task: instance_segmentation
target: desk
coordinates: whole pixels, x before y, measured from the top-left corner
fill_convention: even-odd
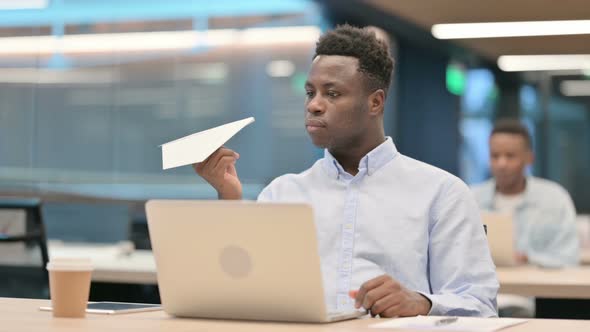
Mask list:
[[[61,245],[49,244],[49,257],[82,257],[91,258],[93,262],[94,268],[92,275],[92,280],[98,282],[124,283],[135,284],[157,284],[157,278],[155,260],[151,250],[137,250],[129,251],[123,250],[118,246]]]
[[[590,319],[590,266],[582,266],[574,268],[556,269],[546,269],[529,266],[509,268],[498,268],[497,272],[500,283],[500,292],[536,297],[536,316],[542,318],[559,318]]]
[[[500,284],[500,292],[528,296],[559,299],[590,299],[590,266],[582,266],[573,268],[557,269],[546,269],[529,266],[524,267],[504,268],[497,268],[497,273]]]
[[[382,331],[375,329],[371,329],[367,326],[383,320],[370,318],[353,320],[329,324],[307,324],[239,321],[209,320],[201,319],[178,319],[170,317],[162,311],[110,316],[106,315],[89,315],[84,319],[75,319],[53,318],[51,312],[43,312],[38,310],[39,306],[48,305],[49,301],[24,299],[0,298],[0,330],[16,332],[23,331],[61,331],[104,332],[115,328],[128,331],[140,331],[144,332],[161,331],[242,331],[247,332],[270,331],[274,332],[291,331],[321,332]],[[590,321],[533,319],[526,323],[518,325],[502,330],[510,332],[547,332],[551,331],[584,332],[590,331]],[[401,332],[412,332],[412,330],[394,330]]]
[[[62,244],[49,242],[49,257],[89,257],[93,260],[95,268],[92,279],[99,282],[149,284],[155,285],[157,283],[156,268],[152,250],[136,250],[125,253],[118,246],[108,245],[80,245]],[[590,299],[590,265],[564,269],[545,269],[529,266],[497,269],[498,278],[501,286],[500,292],[506,293],[549,298],[565,298]],[[12,264],[21,264],[25,261],[32,265],[39,264],[39,252],[32,252],[28,258],[15,260]],[[0,257],[0,262],[8,258]]]
[[[501,292],[515,294],[548,298],[590,299],[590,266],[584,266],[562,269],[545,269],[529,266],[512,268],[498,268],[497,271]],[[50,256],[73,256],[78,255],[82,256],[93,257],[95,268],[93,275],[93,281],[123,283],[156,284],[157,280],[155,263],[152,252],[148,250],[135,250],[127,256],[103,249],[90,247],[85,249],[68,246],[58,248],[50,245]]]
[[[537,312],[540,317],[563,318],[581,318],[588,319],[590,311],[590,266],[583,266],[565,269],[545,269],[526,266],[528,267],[498,268],[497,273],[501,288],[499,292],[537,297]],[[116,246],[78,245],[61,245],[54,243],[49,243],[49,257],[89,257],[93,260],[95,267],[91,278],[94,282],[130,284],[157,285],[157,276],[153,253],[148,250],[122,251]],[[35,259],[31,258],[31,264],[39,265],[39,255],[37,251]],[[110,295],[102,298],[93,297],[99,301],[106,298],[112,299]],[[104,294],[104,289],[99,289],[96,294]],[[108,286],[116,290],[119,285]],[[0,261],[6,258],[0,257]]]
[[[48,242],[49,258],[60,257],[69,257],[73,258],[80,257],[89,258],[93,260],[94,269],[92,276],[92,280],[98,282],[140,284],[146,284],[153,285],[157,284],[156,267],[152,251],[148,250],[125,250],[117,245],[67,244],[62,244],[58,242]],[[34,249],[20,255],[14,255],[9,257],[0,255],[0,264],[4,265],[27,266],[40,266],[39,249]]]

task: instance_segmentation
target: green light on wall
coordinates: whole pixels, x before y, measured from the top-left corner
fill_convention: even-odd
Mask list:
[[[455,95],[462,95],[465,90],[466,81],[465,74],[463,68],[459,65],[450,63],[446,69],[446,87],[449,92]]]
[[[488,99],[494,102],[498,101],[500,96],[500,91],[498,86],[495,82],[493,87],[490,91],[488,97]]]
[[[298,95],[304,95],[305,91],[304,86],[307,79],[307,75],[305,73],[297,72],[291,78],[291,85],[292,91]]]

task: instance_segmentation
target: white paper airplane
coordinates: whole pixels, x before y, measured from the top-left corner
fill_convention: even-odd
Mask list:
[[[180,138],[161,145],[162,151],[162,164],[164,170],[176,167],[202,162],[237,133],[246,126],[255,121],[254,117],[250,117],[245,119],[229,123]]]

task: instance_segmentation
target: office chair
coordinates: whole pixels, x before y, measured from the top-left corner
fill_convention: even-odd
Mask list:
[[[40,199],[32,198],[0,198],[0,199],[0,209],[9,210],[21,210],[25,212],[25,230],[24,234],[0,234],[0,251],[2,244],[9,243],[24,243],[27,249],[37,244],[40,251],[42,264],[35,276],[30,276],[31,268],[23,266],[3,267],[5,271],[1,274],[2,286],[9,288],[2,290],[3,295],[22,297],[48,297],[48,274],[46,270],[46,266],[49,259],[44,225],[41,213],[41,207],[42,203]],[[29,284],[22,287],[22,282]]]

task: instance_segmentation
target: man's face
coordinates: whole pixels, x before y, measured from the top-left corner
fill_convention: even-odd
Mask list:
[[[309,135],[316,146],[323,148],[340,150],[359,145],[368,133],[367,127],[370,119],[368,112],[369,105],[363,76],[358,70],[358,60],[352,57],[344,56],[330,56],[322,55],[315,58],[312,64],[305,87],[307,96],[305,103],[306,110],[305,123]]]
[[[502,133],[495,133],[490,138],[490,160],[492,172],[498,186],[503,187],[515,185],[525,177],[524,172],[526,167],[533,162],[533,157],[532,152],[528,147],[524,138],[518,134]]]

